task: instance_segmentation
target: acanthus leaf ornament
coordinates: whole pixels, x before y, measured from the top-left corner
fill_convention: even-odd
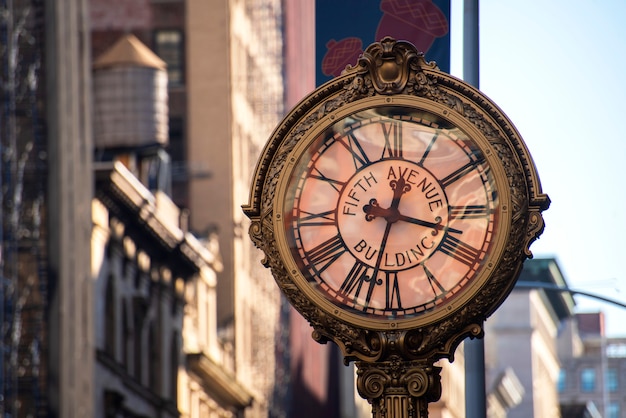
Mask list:
[[[367,74],[369,79],[377,93],[387,95],[401,93],[405,88],[410,78],[413,61],[420,61],[425,64],[425,61],[422,53],[417,51],[409,42],[397,41],[386,36],[380,43],[374,43],[364,51],[363,55],[359,58],[357,66],[348,70],[356,71],[359,74]]]

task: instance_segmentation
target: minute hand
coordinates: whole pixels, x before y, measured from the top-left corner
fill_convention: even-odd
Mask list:
[[[443,230],[448,231],[454,233],[460,234],[463,232],[457,229],[445,226],[441,224],[441,217],[436,217],[437,223],[430,222],[414,218],[399,214],[398,216],[398,220],[407,222],[435,229],[436,231]]]

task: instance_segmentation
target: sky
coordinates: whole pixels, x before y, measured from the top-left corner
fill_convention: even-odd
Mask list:
[[[530,247],[535,257],[555,256],[570,288],[595,294],[626,303],[626,128],[621,127],[626,118],[626,0],[480,0],[480,89],[502,109],[520,132],[535,162],[544,191],[552,201],[550,208],[543,213],[546,227],[540,239]],[[626,337],[626,309],[583,296],[574,296],[578,312],[604,311],[607,336]],[[451,74],[462,78],[462,32],[463,0],[452,0],[451,11]]]

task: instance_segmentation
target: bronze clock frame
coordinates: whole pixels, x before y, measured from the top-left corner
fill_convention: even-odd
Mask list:
[[[452,359],[457,346],[466,337],[483,337],[483,321],[504,301],[513,288],[525,259],[532,256],[529,246],[543,232],[544,224],[541,212],[549,206],[549,197],[544,194],[531,156],[518,132],[503,112],[481,92],[466,83],[439,70],[434,63],[430,63],[409,43],[386,38],[369,46],[354,67],[348,67],[343,74],[318,88],[300,102],[283,120],[272,134],[260,157],[253,180],[249,204],[242,208],[251,221],[250,238],[265,254],[264,265],[270,268],[278,285],[291,304],[307,319],[313,328],[313,338],[319,342],[333,341],[341,348],[346,362],[357,359],[359,371],[358,389],[374,406],[374,414],[382,417],[394,402],[389,396],[400,396],[409,399],[409,409],[417,409],[422,416],[427,416],[427,403],[439,398],[440,390],[438,368],[432,365],[440,358]],[[402,105],[432,113],[460,127],[479,147],[492,169],[500,201],[499,225],[492,251],[482,271],[458,301],[405,320],[378,320],[360,316],[337,307],[312,290],[290,256],[281,226],[286,179],[295,161],[314,137],[342,117],[364,108],[385,105]]]

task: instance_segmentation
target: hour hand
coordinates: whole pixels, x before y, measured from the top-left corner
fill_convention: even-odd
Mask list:
[[[392,216],[393,210],[391,209],[387,209],[380,207],[376,199],[371,199],[368,204],[363,207],[363,211],[364,211],[366,215],[365,217],[367,221],[371,221],[378,217],[382,217],[386,219]]]

